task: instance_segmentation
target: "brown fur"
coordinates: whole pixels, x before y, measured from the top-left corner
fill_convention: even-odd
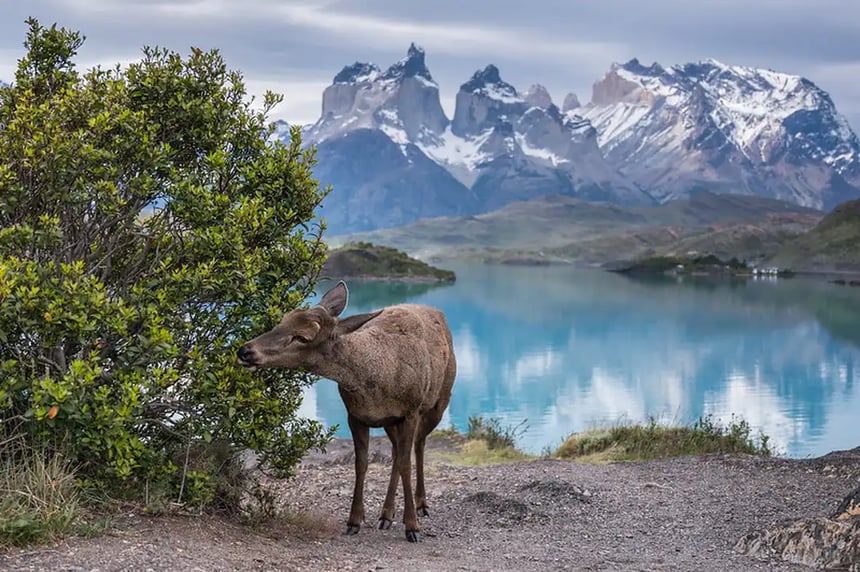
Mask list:
[[[342,281],[324,295],[317,307],[289,312],[274,329],[246,343],[239,351],[239,362],[248,367],[303,367],[311,372],[336,381],[348,414],[348,421],[355,447],[355,486],[347,533],[357,533],[364,519],[363,490],[367,464],[370,427],[384,427],[392,443],[392,470],[388,490],[379,523],[379,528],[389,528],[394,516],[394,500],[399,476],[404,490],[404,521],[408,541],[417,541],[418,513],[428,515],[423,472],[424,445],[427,435],[437,426],[449,402],[456,373],[456,365],[451,334],[444,315],[440,310],[425,305],[399,304],[375,312],[338,319],[348,302],[348,289]],[[415,448],[416,484],[414,499],[411,484],[411,451]]]

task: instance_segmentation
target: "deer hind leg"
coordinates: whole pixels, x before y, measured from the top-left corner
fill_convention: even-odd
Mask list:
[[[398,477],[402,483],[404,496],[404,511],[403,520],[406,530],[406,538],[411,542],[418,542],[419,526],[411,484],[411,452],[418,423],[418,417],[409,417],[394,425],[385,427],[386,432],[392,444],[392,469],[387,493],[378,525],[380,529],[388,529],[393,521]]]
[[[416,431],[414,447],[416,470],[415,505],[418,516],[429,516],[428,506],[426,496],[424,476],[424,456],[426,440],[427,436],[435,429],[441,419],[447,403],[440,402],[434,408],[426,412],[420,420]]]
[[[418,542],[419,523],[414,500],[411,481],[411,453],[419,419],[416,415],[405,419],[400,425],[397,437],[398,460],[396,466],[401,478],[404,496],[404,512],[403,519],[406,537],[409,542]]]
[[[351,535],[358,533],[365,516],[363,497],[364,486],[368,463],[369,433],[369,428],[349,414],[348,423],[354,441],[355,463],[355,482],[351,508],[347,526],[346,534]]]

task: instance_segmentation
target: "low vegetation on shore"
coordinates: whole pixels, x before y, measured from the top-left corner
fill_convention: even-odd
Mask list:
[[[367,242],[351,242],[330,251],[321,271],[323,275],[339,279],[370,279],[439,282],[455,282],[455,272],[434,267],[420,260],[410,257],[406,253],[396,249]]]
[[[662,274],[666,273],[679,274],[728,274],[733,275],[752,274],[753,269],[748,266],[746,262],[733,258],[725,261],[714,255],[680,257],[676,256],[658,256],[645,258],[631,262],[618,263],[607,265],[607,269],[613,272],[635,274]]]
[[[657,256],[645,258],[630,262],[615,262],[604,265],[605,269],[612,272],[634,275],[697,275],[720,276],[743,276],[748,277],[757,275],[789,277],[795,275],[791,269],[772,266],[757,267],[740,260],[736,257],[724,260],[713,254],[690,256]]]
[[[697,455],[717,453],[733,453],[768,456],[773,454],[769,444],[769,437],[762,433],[755,437],[747,420],[733,418],[729,425],[720,425],[709,416],[700,418],[689,426],[668,426],[659,424],[653,418],[646,424],[623,424],[605,428],[594,429],[569,436],[554,453],[553,457],[587,462],[635,461],[689,455]]]
[[[586,463],[601,463],[648,460],[689,455],[700,455],[718,453],[732,453],[767,456],[773,455],[769,437],[763,433],[755,434],[747,421],[733,416],[730,423],[722,424],[708,416],[699,418],[690,425],[662,425],[653,418],[642,424],[620,424],[572,434],[556,450],[546,448],[540,456]],[[459,453],[445,456],[449,460],[468,465],[478,465],[518,461],[537,458],[518,449],[515,441],[526,430],[524,421],[515,426],[503,426],[497,418],[470,417],[466,433],[461,434],[454,428],[438,431],[437,434],[460,435],[463,441]]]

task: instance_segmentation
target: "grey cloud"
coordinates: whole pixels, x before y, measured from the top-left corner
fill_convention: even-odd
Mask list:
[[[473,71],[491,62],[499,66],[504,77],[522,90],[536,82],[546,85],[557,101],[569,90],[588,101],[592,85],[613,62],[638,57],[645,62],[658,61],[665,65],[713,57],[731,63],[764,67],[805,75],[831,92],[838,106],[857,126],[860,122],[856,76],[839,70],[856,70],[860,59],[860,10],[853,1],[843,0],[728,0],[700,2],[685,0],[655,0],[650,2],[615,0],[592,2],[495,0],[491,3],[437,0],[432,3],[371,0],[357,4],[349,1],[211,0],[32,0],[28,3],[8,1],[0,27],[0,51],[19,50],[25,33],[24,19],[32,13],[44,23],[56,22],[82,31],[89,37],[81,56],[87,61],[111,61],[138,56],[142,45],[160,44],[185,53],[190,45],[220,48],[231,66],[242,70],[246,77],[264,81],[301,82],[306,86],[330,80],[341,67],[356,60],[373,61],[385,67],[403,55],[410,40],[426,47],[429,66],[447,101]]]

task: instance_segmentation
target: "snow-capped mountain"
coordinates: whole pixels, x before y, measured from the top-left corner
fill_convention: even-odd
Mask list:
[[[621,204],[648,204],[685,196],[696,190],[753,194],[824,209],[860,195],[860,144],[844,118],[837,113],[829,96],[806,79],[772,71],[726,65],[713,60],[664,68],[657,64],[646,68],[636,60],[614,66],[594,85],[591,101],[584,105],[570,92],[559,109],[544,86],[533,85],[523,93],[505,81],[494,64],[477,71],[458,90],[453,118],[448,119],[440,103],[439,88],[426,65],[424,51],[412,44],[404,58],[384,70],[374,64],[357,62],[340,70],[323,94],[321,119],[304,128],[305,143],[318,145],[316,177],[334,188],[321,210],[332,234],[407,224],[424,217],[476,214],[538,196],[562,195]]]
[[[593,86],[592,101],[583,108],[575,108],[570,112],[586,117],[597,130],[600,148],[611,163],[661,201],[685,195],[695,187],[768,196],[816,208],[830,208],[838,203],[860,195],[860,144],[843,116],[838,114],[829,95],[807,79],[769,70],[727,65],[713,60],[664,68],[656,63],[646,68],[634,59],[622,65],[614,64],[606,75]]]
[[[525,200],[548,194],[565,194],[590,199],[632,204],[650,204],[654,200],[623,178],[618,171],[606,162],[598,147],[596,133],[589,123],[576,115],[563,116],[543,86],[535,85],[522,94],[502,79],[497,66],[489,65],[475,73],[458,91],[454,116],[450,126],[441,137],[429,137],[418,144],[427,155],[446,168],[475,193],[480,205],[487,210],[503,206],[515,200]]]
[[[425,52],[413,44],[405,57],[385,71],[373,64],[358,62],[341,70],[324,92],[321,118],[305,130],[305,142],[318,145],[317,177],[335,188],[324,204],[323,213],[334,233],[407,223],[421,217],[472,214],[543,195],[564,194],[588,199],[633,204],[653,204],[653,199],[630,182],[605,160],[598,147],[596,133],[588,121],[574,115],[565,116],[553,103],[546,89],[536,84],[523,94],[501,79],[499,70],[491,64],[476,72],[458,91],[453,121],[446,117],[439,101],[439,88],[425,65]],[[384,152],[383,147],[399,147],[400,157]],[[414,208],[406,208],[409,196],[415,198]],[[392,212],[389,204],[401,205]]]
[[[380,129],[396,143],[404,145],[411,142],[420,142],[429,134],[441,134],[449,123],[440,104],[439,89],[426,66],[424,51],[413,44],[408,49],[408,55],[383,72],[375,64],[358,62],[344,68],[335,76],[332,84],[323,91],[322,116],[305,134],[308,139],[317,143],[360,129]]]
[[[450,123],[440,104],[438,87],[426,66],[424,51],[412,44],[405,57],[384,71],[372,63],[357,62],[344,68],[335,76],[332,84],[324,90],[321,117],[316,123],[304,128],[304,142],[317,145],[317,165],[314,171],[318,180],[334,188],[323,203],[321,213],[327,220],[329,231],[333,234],[400,225],[425,217],[471,214],[479,211],[474,194],[443,167],[427,157],[417,145],[442,136]]]

